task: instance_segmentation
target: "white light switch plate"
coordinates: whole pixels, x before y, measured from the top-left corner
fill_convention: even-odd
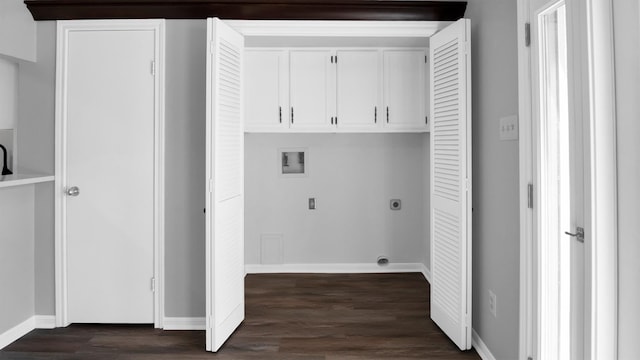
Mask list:
[[[518,140],[518,120],[516,115],[511,115],[513,116],[509,116],[501,118],[499,122],[499,132],[500,140]]]

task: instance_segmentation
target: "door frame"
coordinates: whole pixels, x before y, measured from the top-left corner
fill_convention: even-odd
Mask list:
[[[65,327],[69,325],[68,316],[67,249],[66,226],[66,205],[64,190],[66,186],[67,136],[66,137],[67,121],[66,101],[67,97],[67,86],[66,82],[68,35],[72,31],[120,30],[149,30],[155,32],[155,54],[154,135],[154,221],[153,252],[155,288],[154,295],[154,328],[162,328],[164,320],[164,210],[165,148],[164,119],[165,115],[164,100],[165,20],[70,20],[72,21],[57,21],[56,61],[55,140],[55,174],[54,197],[55,217],[54,221],[55,235],[54,246],[55,268],[55,322],[57,327]]]
[[[617,199],[616,176],[616,130],[613,49],[612,0],[565,0],[577,10],[566,15],[578,23],[573,29],[567,29],[575,41],[569,51],[578,52],[579,67],[584,83],[576,92],[580,106],[576,110],[584,121],[583,137],[584,141],[585,231],[585,305],[585,359],[617,359]],[[532,183],[535,195],[537,189],[534,151],[536,139],[533,124],[532,54],[526,42],[526,25],[534,20],[530,10],[530,0],[518,0],[517,6],[519,109],[520,125],[519,146],[520,226],[520,300],[519,359],[536,358],[539,350],[541,329],[536,329],[539,322],[539,259],[534,237],[536,196],[532,196],[534,209],[529,208],[528,185]]]

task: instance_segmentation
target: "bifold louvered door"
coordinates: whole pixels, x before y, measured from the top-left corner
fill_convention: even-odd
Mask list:
[[[472,344],[471,333],[471,153],[470,43],[469,20],[462,18],[430,38],[430,73],[432,81],[430,91],[432,128],[431,133],[431,269],[432,273],[431,292],[431,318],[456,344],[461,350],[470,349]]]
[[[206,211],[206,350],[217,351],[244,319],[244,136],[243,129],[242,76],[244,45],[244,39],[240,34],[218,19],[208,19],[207,88],[206,137],[206,160],[207,188]]]

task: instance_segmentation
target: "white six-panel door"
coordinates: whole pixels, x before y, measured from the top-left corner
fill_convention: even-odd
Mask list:
[[[206,350],[217,351],[244,319],[244,139],[242,79],[244,44],[243,36],[218,19],[208,19],[207,88],[206,137],[206,172],[207,176],[206,227]]]
[[[432,81],[430,91],[432,128],[431,133],[431,265],[432,269],[431,296],[431,318],[456,344],[461,350],[470,349],[472,345],[471,330],[471,168],[470,50],[470,31],[469,20],[461,19],[430,37],[430,73]]]

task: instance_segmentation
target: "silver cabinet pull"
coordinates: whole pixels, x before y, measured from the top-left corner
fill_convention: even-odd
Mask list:
[[[579,242],[584,242],[584,228],[580,227],[577,227],[576,229],[576,233],[565,232],[565,234],[576,238]]]
[[[74,187],[71,187],[66,190],[66,194],[69,196],[78,196],[80,193],[80,191],[78,187],[76,186],[72,186]]]

